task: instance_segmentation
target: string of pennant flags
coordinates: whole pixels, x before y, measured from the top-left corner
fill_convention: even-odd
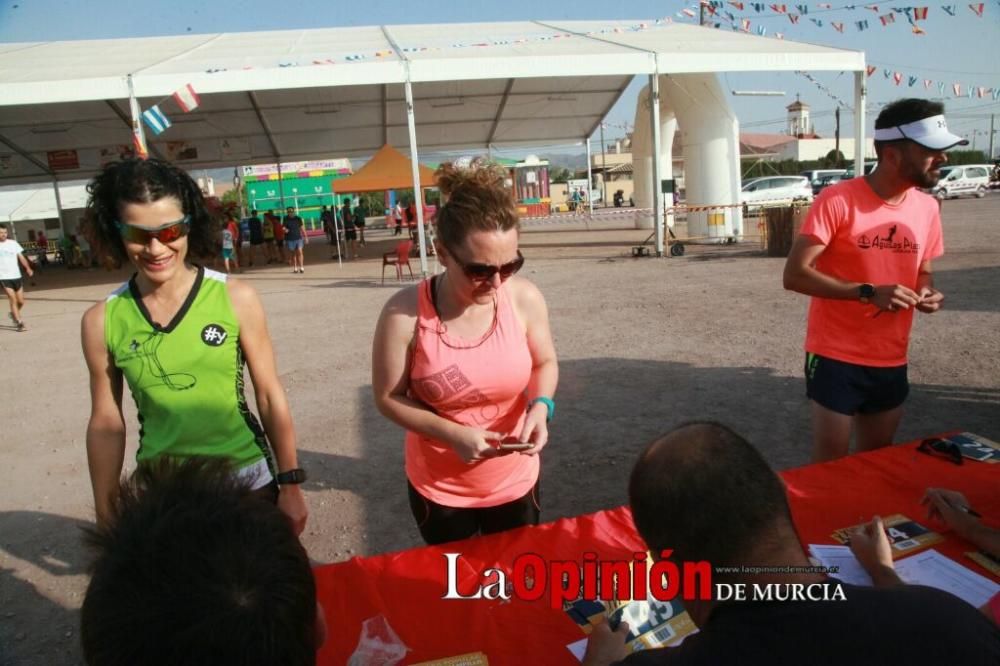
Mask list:
[[[747,7],[759,12],[772,11],[765,18],[786,15],[792,24],[798,24],[800,18],[809,13],[809,5],[801,4],[793,5],[799,14],[791,13],[786,4],[770,4],[755,2],[730,2],[724,3],[720,0],[701,0],[701,5],[717,19],[713,26],[720,29],[724,20],[734,30],[766,36],[767,28],[758,24],[755,29],[750,19],[736,16],[728,11],[720,11],[725,4],[744,11]],[[885,69],[884,76],[899,86],[905,81],[908,87],[913,87],[921,81],[925,90],[936,86],[939,97],[944,97],[948,91],[953,97],[984,98],[990,97],[995,101],[1000,100],[1000,87],[939,81]],[[926,20],[929,15],[930,7],[893,7],[891,12],[879,15],[879,21],[883,27],[894,24],[896,15],[902,15],[913,26],[915,34],[926,34],[915,22]],[[825,86],[807,72],[798,72],[844,108],[851,108]],[[852,4],[835,7],[830,3],[816,3],[815,8],[822,11],[857,10],[859,5]],[[978,18],[983,18],[986,8],[984,3],[969,4],[969,8]],[[870,10],[877,13],[884,10],[878,6],[890,3],[877,3],[860,6],[865,10]],[[853,23],[859,32],[870,28],[867,18]],[[957,5],[940,7],[948,16],[956,17]],[[841,22],[831,22],[831,26],[839,33],[844,33],[845,24]],[[877,71],[877,67],[869,65],[866,72],[869,78]],[[810,18],[819,28],[823,26],[823,20]],[[774,38],[784,39],[784,32],[774,32]]]

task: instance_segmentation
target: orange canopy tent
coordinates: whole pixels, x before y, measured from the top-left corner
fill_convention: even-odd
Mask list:
[[[332,180],[332,189],[334,193],[353,193],[413,188],[412,168],[410,159],[388,144],[384,144],[366,164],[353,175],[345,178],[340,178]],[[419,165],[421,189],[432,186],[436,181],[433,170],[423,165]]]

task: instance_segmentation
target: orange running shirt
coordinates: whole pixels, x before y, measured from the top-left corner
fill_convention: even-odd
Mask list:
[[[915,290],[920,264],[944,254],[938,203],[934,198],[916,189],[909,189],[899,204],[889,205],[874,192],[862,176],[827,188],[815,199],[800,233],[817,238],[826,248],[815,262],[818,271],[845,281],[875,284],[900,284]],[[840,361],[874,367],[892,367],[907,364],[907,350],[914,310],[886,312],[875,318],[877,307],[854,300],[841,300],[812,297],[810,302],[805,350]]]
[[[532,370],[532,361],[524,328],[514,313],[506,283],[497,292],[496,324],[492,332],[481,343],[448,335],[434,308],[430,291],[432,282],[429,278],[418,286],[418,320],[415,345],[410,371],[410,396],[423,403],[441,416],[457,423],[500,433],[519,434],[525,417],[527,405],[526,391]],[[409,431],[405,441],[405,467],[408,480],[421,495],[437,504],[462,508],[476,508],[496,506],[521,498],[531,490],[539,476],[539,456],[515,453],[467,464],[448,445]]]

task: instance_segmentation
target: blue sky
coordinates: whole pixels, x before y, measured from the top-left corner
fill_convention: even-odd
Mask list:
[[[677,14],[697,3],[666,0],[543,2],[536,0],[449,0],[338,2],[315,0],[208,0],[200,3],[187,0],[0,0],[0,42],[42,41],[383,24],[470,22],[539,19],[671,19],[691,23],[697,21]],[[994,101],[989,89],[1000,89],[1000,0],[985,2],[981,18],[965,3],[926,3],[928,17],[917,23],[926,34],[914,35],[906,18],[896,11],[893,22],[884,27],[879,19],[905,4],[898,2],[861,3],[831,2],[826,10],[817,2],[786,3],[787,13],[777,13],[765,2],[760,13],[747,1],[742,12],[726,1],[722,10],[750,20],[752,33],[763,27],[767,38],[783,32],[785,39],[865,51],[868,63],[878,68],[868,79],[869,107],[868,130],[881,105],[902,96],[940,97],[938,83],[945,83],[944,98],[952,130],[974,140],[978,149],[989,145],[990,114],[1000,115],[1000,100]],[[732,90],[769,90],[786,92],[784,97],[730,97],[745,132],[780,132],[784,125],[785,108],[798,95],[811,106],[817,132],[828,137],[833,135],[833,112],[838,98],[853,107],[853,78],[849,73],[813,73],[813,81],[792,73],[722,74],[723,87]],[[612,124],[630,123],[634,119],[635,96],[644,81],[636,82],[607,119]],[[853,114],[842,111],[842,132],[850,136]],[[985,98],[965,96],[969,86],[987,88]],[[995,152],[1000,155],[1000,117],[996,118]],[[605,138],[622,134],[622,128],[610,127]],[[963,96],[955,98],[952,84],[961,84]],[[868,20],[868,29],[859,32],[856,21]],[[844,23],[843,34],[831,27],[834,22]],[[802,4],[809,10],[802,16],[796,6]],[[893,76],[899,72],[902,82],[896,86]],[[941,6],[954,7],[952,17]],[[799,15],[794,25],[787,14]],[[927,89],[924,79],[934,81]]]

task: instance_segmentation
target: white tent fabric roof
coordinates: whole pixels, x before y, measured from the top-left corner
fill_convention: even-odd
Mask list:
[[[53,185],[29,187],[0,187],[0,222],[11,222],[31,220],[53,219],[59,217]],[[59,184],[60,197],[62,210],[82,209],[86,207],[87,199],[86,182],[64,182]]]
[[[578,142],[591,134],[636,75],[658,73],[818,70],[861,71],[865,65],[863,53],[688,25],[635,21],[527,22],[384,26],[0,45],[0,183],[40,179],[55,172],[61,177],[86,177],[129,147],[128,76],[144,110],[157,103],[174,124],[160,137],[146,136],[153,152],[191,169],[341,156],[369,156],[386,142],[403,149],[408,143],[403,82],[412,81],[419,148],[444,150]],[[190,83],[201,97],[202,106],[187,115],[169,98],[172,92]],[[77,151],[52,158],[50,151]]]

